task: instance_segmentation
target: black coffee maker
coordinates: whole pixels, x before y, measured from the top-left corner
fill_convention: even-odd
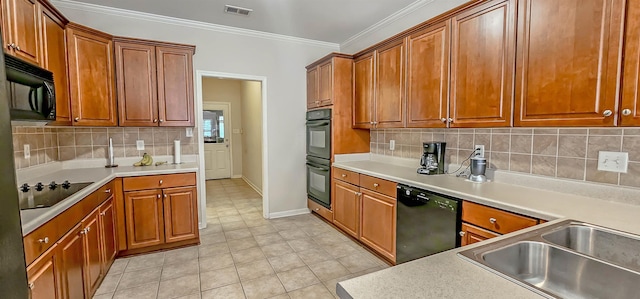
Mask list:
[[[445,154],[446,142],[424,142],[423,145],[423,153],[420,162],[421,168],[418,168],[417,173],[422,174],[430,175],[439,174],[445,174],[444,167]]]

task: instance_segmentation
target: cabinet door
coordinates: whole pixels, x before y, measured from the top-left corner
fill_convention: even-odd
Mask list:
[[[84,232],[81,224],[77,224],[66,236],[62,238],[58,245],[59,252],[58,255],[58,261],[60,272],[60,284],[61,298],[85,298],[84,244],[83,240]]]
[[[307,71],[307,109],[316,108],[319,104],[318,96],[319,98],[318,89],[318,67],[314,67]]]
[[[82,222],[84,233],[83,241],[84,245],[85,275],[86,298],[90,298],[98,288],[98,282],[100,281],[103,271],[102,257],[101,234],[99,224],[99,210],[97,209],[86,218]]]
[[[333,195],[332,205],[334,218],[333,223],[340,228],[355,238],[359,238],[360,212],[360,196],[359,187],[337,180],[333,179],[333,185],[332,189]]]
[[[431,26],[410,36],[408,43],[408,70],[407,79],[408,89],[407,104],[408,108],[407,121],[407,127],[446,127],[446,118],[448,118],[449,74],[450,52],[450,20]]]
[[[70,90],[73,124],[79,126],[117,126],[113,57],[113,46],[110,38],[97,32],[77,26],[71,26],[67,32],[67,39],[69,66]]]
[[[331,60],[317,67],[319,71],[318,88],[318,99],[320,102],[320,106],[333,105],[333,67],[332,60]]]
[[[620,124],[623,126],[640,126],[640,1],[628,1],[627,6],[626,38],[624,61],[624,69],[622,98],[620,108]]]
[[[373,52],[359,58],[354,61],[354,78],[353,127],[355,128],[373,128],[374,97],[374,57]]]
[[[8,53],[37,65],[42,64],[40,52],[41,50],[40,40],[39,3],[34,0],[7,0],[4,5],[7,13],[4,15],[5,19],[4,23],[10,34],[6,34],[4,42]]]
[[[404,88],[405,82],[405,40],[403,40],[376,51],[375,112],[375,116],[374,123],[376,128],[398,128],[404,126],[405,104],[405,92]]]
[[[55,299],[60,298],[60,295],[57,282],[58,280],[58,272],[59,272],[56,253],[58,249],[55,245],[51,248],[35,261],[28,266],[27,271],[30,294],[30,299]]]
[[[471,225],[462,222],[461,239],[461,246],[469,245],[489,239],[495,237],[499,236],[499,234],[490,231]]]
[[[141,44],[126,42],[114,42],[115,50],[117,91],[119,116],[119,126],[158,126],[158,121],[157,83],[155,47],[151,45]]]
[[[69,92],[67,65],[66,36],[63,23],[51,12],[43,8],[41,16],[43,43],[43,57],[44,67],[53,73],[56,98],[56,121],[71,123],[71,115],[71,110]]]
[[[113,196],[104,203],[103,203],[99,210],[100,212],[100,218],[99,220],[102,246],[102,253],[103,275],[106,275],[106,272],[114,260],[118,252],[117,248],[115,219],[114,198]]]
[[[515,126],[610,126],[615,125],[618,84],[624,15],[625,0],[526,0],[519,1],[518,24],[518,38],[516,88]]]
[[[361,189],[362,194],[361,213],[361,230],[360,241],[374,249],[380,254],[395,262],[396,250],[396,212],[397,206],[396,199],[374,192],[365,189]]]
[[[513,93],[513,79],[515,32],[514,16],[515,12],[515,0],[507,1],[493,1],[475,8],[471,9],[453,17],[452,22],[452,52],[450,109],[451,127],[506,127],[511,126]]]
[[[164,244],[164,232],[163,209],[160,190],[147,190],[145,191],[139,191],[125,192],[125,206],[127,234],[127,245],[128,250]]]
[[[199,238],[198,224],[196,187],[185,187],[183,188],[172,188],[163,190],[164,204],[165,238],[167,243],[175,242]]]
[[[160,126],[194,126],[193,72],[193,68],[192,57],[194,53],[194,48],[156,47],[157,72],[159,117]]]

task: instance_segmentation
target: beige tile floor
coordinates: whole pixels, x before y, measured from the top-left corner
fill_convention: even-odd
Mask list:
[[[362,275],[388,267],[384,262],[315,216],[310,214],[270,220],[262,219],[262,198],[243,181],[238,179],[207,181],[207,228],[201,231],[201,245],[186,248],[116,260],[94,298],[98,299],[113,298],[249,298],[334,298],[336,282]]]

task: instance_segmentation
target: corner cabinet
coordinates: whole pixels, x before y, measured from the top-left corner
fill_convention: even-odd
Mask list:
[[[516,82],[515,126],[613,126],[616,122],[616,112],[620,73],[620,63],[623,40],[625,2],[633,6],[635,1],[613,0],[565,0],[561,1],[541,0],[519,0]],[[638,21],[627,17],[629,23],[628,34],[634,35],[633,23]],[[629,47],[637,46],[637,39],[628,39]],[[628,88],[624,97],[628,99]],[[638,67],[631,65],[632,71]]]
[[[123,178],[124,202],[124,209],[127,245],[125,254],[131,254],[199,243],[196,177],[195,173],[164,175]]]
[[[73,124],[75,126],[117,126],[117,121],[115,84],[114,77],[113,44],[111,35],[109,35],[71,22],[67,27],[67,45],[69,66],[70,90]]]
[[[42,65],[42,60],[40,30],[40,3],[36,0],[6,0],[2,2],[3,34],[4,47],[5,53],[12,55],[37,65]]]
[[[196,47],[125,38],[115,38],[116,75],[120,126],[194,126],[193,76],[192,58]]]

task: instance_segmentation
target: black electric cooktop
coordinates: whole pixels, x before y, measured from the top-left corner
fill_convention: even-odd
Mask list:
[[[20,189],[19,194],[19,205],[21,210],[44,208],[51,207],[67,198],[77,192],[93,183],[70,183],[66,182],[61,184],[56,184],[53,182],[48,185],[37,184],[36,186],[31,187],[27,185],[23,185]]]

